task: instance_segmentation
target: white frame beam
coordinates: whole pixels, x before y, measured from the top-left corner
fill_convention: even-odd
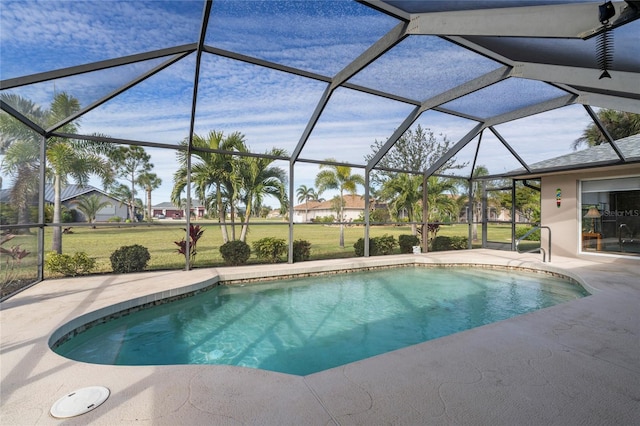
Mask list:
[[[519,37],[586,39],[602,31],[603,26],[599,19],[598,3],[570,4],[514,7],[412,14],[408,33],[419,35]],[[616,13],[611,23],[614,28],[640,18],[640,13],[625,2],[613,2]]]

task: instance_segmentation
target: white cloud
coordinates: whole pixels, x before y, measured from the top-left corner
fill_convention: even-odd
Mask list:
[[[197,41],[203,1],[164,2],[6,1],[1,4],[2,79]],[[333,75],[394,26],[396,21],[355,2],[285,2],[215,1],[207,40],[207,44],[305,69]],[[243,132],[253,150],[260,153],[276,145],[293,152],[327,84],[207,54],[203,55],[195,128],[197,134],[215,130]],[[188,134],[196,55],[189,56],[83,117],[81,132],[176,145]],[[358,73],[352,81],[421,99],[464,82],[497,67],[495,63],[435,37],[411,37],[372,64],[371,70]],[[412,106],[340,88],[332,96],[300,157],[318,159],[331,157],[360,164],[375,140],[385,141],[411,112]],[[529,163],[564,154],[589,121],[582,108],[572,106],[497,127],[503,136]],[[57,91],[65,90],[78,97],[84,106],[148,69],[144,63],[78,76],[55,82]],[[418,123],[457,143],[476,123],[432,111],[419,118]],[[173,150],[153,150],[153,161],[164,182],[154,200],[167,202],[176,165]],[[484,156],[477,160],[492,172],[503,172],[506,164],[500,145],[485,143]],[[467,99],[472,108],[505,107],[505,103],[523,100],[495,96],[494,88]],[[16,91],[46,107],[52,98],[54,81]],[[296,185],[313,186],[318,165],[296,164]],[[537,96],[541,83],[532,91],[520,91],[527,96]]]

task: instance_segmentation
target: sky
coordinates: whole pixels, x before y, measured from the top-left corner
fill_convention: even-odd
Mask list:
[[[203,1],[13,1],[3,0],[0,9],[0,80],[197,42],[203,10]],[[206,45],[332,77],[399,22],[352,0],[283,1],[215,0],[205,40]],[[201,64],[195,125],[195,133],[203,135],[210,131],[241,132],[253,152],[265,152],[277,146],[292,154],[326,87],[326,83],[205,53]],[[83,134],[99,133],[113,137],[175,145],[188,135],[194,83],[195,54],[191,54],[84,115],[77,123]],[[500,64],[435,37],[413,35],[354,76],[350,82],[422,101],[501,66]],[[362,165],[374,141],[386,141],[414,107],[410,105],[340,87],[332,95],[300,156],[314,161],[329,158]],[[590,122],[584,107],[572,106],[495,127],[528,163],[570,153],[572,143]],[[55,94],[64,91],[78,98],[85,107],[169,59],[161,58],[149,61],[8,90],[47,107]],[[511,79],[446,105],[463,112],[492,115],[562,95],[559,90],[539,82]],[[454,143],[464,136],[477,122],[429,110],[415,122]],[[492,134],[484,132],[478,162],[495,174],[521,167]],[[174,150],[150,149],[155,172],[164,182],[153,195],[153,204],[169,201],[176,165]],[[294,170],[294,187],[313,186],[319,165],[298,163]],[[461,163],[472,161],[477,139],[456,156]],[[289,170],[287,161],[275,164]],[[5,188],[11,178],[3,176]]]

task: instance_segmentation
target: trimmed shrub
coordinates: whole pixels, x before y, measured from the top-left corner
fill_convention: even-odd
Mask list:
[[[286,241],[283,239],[271,237],[267,237],[256,241],[252,244],[254,252],[259,259],[271,263],[277,263],[282,256],[286,254],[288,249]]]
[[[89,274],[95,267],[96,261],[94,258],[90,258],[85,252],[77,252],[72,255],[64,254],[59,254],[55,252],[51,252],[47,254],[45,263],[48,270],[51,272],[73,277],[80,275]]]
[[[118,273],[140,272],[145,269],[150,258],[149,252],[147,248],[137,244],[129,246],[122,246],[111,254],[110,258],[113,272]]]
[[[522,237],[534,227],[528,226],[516,226],[515,230],[516,238],[517,239],[521,238]],[[528,236],[526,240],[529,241],[540,241],[540,229],[538,229],[538,230],[532,233]]]
[[[420,246],[420,240],[417,236],[409,234],[402,234],[404,235],[399,235],[398,240],[399,245],[401,253],[413,253],[413,246]]]
[[[359,238],[353,246],[354,248],[355,255],[356,257],[360,257],[364,256],[364,240],[363,238]],[[369,244],[369,254],[372,255],[372,249],[373,243],[371,238],[370,237]]]
[[[248,260],[251,254],[251,250],[248,244],[242,241],[236,240],[232,241],[229,241],[221,246],[219,250],[226,264],[234,266],[245,264]]]
[[[369,239],[369,256],[384,255],[391,254],[396,245],[396,242],[393,236],[385,234],[385,235],[378,237],[373,237]],[[354,245],[355,256],[360,257],[364,256],[364,239],[360,237]]]
[[[395,238],[391,235],[385,234],[379,237],[374,237],[376,247],[377,251],[377,254],[384,255],[392,254],[393,250],[397,245]]]
[[[433,242],[432,247],[433,252],[434,251],[459,250],[467,249],[468,245],[468,237],[458,236],[451,237],[443,236],[437,236]]]
[[[388,210],[386,208],[384,209],[376,209],[370,212],[370,222],[377,223],[381,223],[388,222],[391,220],[391,216]]]
[[[293,262],[297,262],[309,260],[310,256],[311,247],[311,243],[305,240],[294,240],[293,245]]]
[[[312,220],[314,224],[315,223],[332,223],[335,221],[335,217],[331,215],[327,216],[320,216],[316,217]]]

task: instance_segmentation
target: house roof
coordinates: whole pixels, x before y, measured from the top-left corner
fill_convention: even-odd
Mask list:
[[[74,184],[70,184],[63,187],[61,193],[61,201],[64,202],[77,197],[94,192],[98,192],[103,195],[117,200],[117,198],[111,196],[103,191],[90,185],[84,186]],[[45,202],[50,203],[54,203],[54,189],[53,185],[45,185]]]
[[[614,146],[606,143],[588,148],[568,154],[531,164],[529,167],[532,172],[544,172],[558,170],[564,170],[572,168],[581,168],[597,166],[613,165],[623,162],[616,151],[616,148],[626,161],[632,160],[640,160],[640,134],[636,134],[625,138],[614,141]],[[508,174],[519,174],[528,172],[523,168],[519,168]]]
[[[333,200],[328,200],[320,202],[316,201],[309,201],[308,206],[303,203],[298,205],[294,207],[294,210],[301,211],[310,210],[328,210],[333,209]],[[365,201],[363,196],[355,194],[348,194],[343,197],[345,204],[344,209],[356,209],[360,210],[364,209],[365,205]]]
[[[311,210],[317,207],[322,204],[322,202],[315,200],[310,200],[305,203],[306,202],[304,202],[298,205],[294,206],[294,210],[301,210],[299,211]]]
[[[71,184],[62,188],[61,197],[62,202],[93,192],[98,192],[111,198],[116,199],[103,191],[90,185],[86,186]],[[47,203],[54,203],[54,189],[52,185],[45,185],[45,192],[44,201]],[[8,202],[10,199],[11,188],[10,188],[0,190],[0,202]]]

